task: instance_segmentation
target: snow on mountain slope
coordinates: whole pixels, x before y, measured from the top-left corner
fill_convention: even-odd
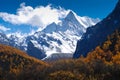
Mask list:
[[[9,44],[9,40],[5,34],[0,32],[0,43],[5,44],[5,45]]]
[[[57,54],[68,53],[72,53],[70,54],[74,53],[76,47],[77,41],[78,40],[80,39],[83,34],[84,33],[85,33],[87,27],[91,26],[97,23],[98,21],[99,23],[99,19],[92,19],[88,17],[81,17],[77,16],[74,12],[70,11],[66,17],[61,21],[63,22],[57,23],[59,24],[53,23],[51,24],[46,27],[43,31],[37,32],[33,35],[32,34],[32,38],[34,35],[34,39],[31,39],[37,41],[38,44],[41,45],[41,48],[39,47],[46,55],[46,57],[50,57],[51,55],[53,58],[53,55],[59,53]]]
[[[37,58],[45,60],[46,59],[50,58],[50,61],[53,56],[54,58],[54,59],[63,57],[64,57],[65,59],[66,55],[70,56],[74,53],[76,46],[77,42],[86,31],[86,28],[90,26],[94,25],[101,20],[97,19],[93,19],[88,17],[81,17],[77,15],[77,14],[72,11],[70,11],[67,16],[63,19],[62,20],[61,22],[57,24],[53,22],[53,23],[47,26],[42,31],[38,31],[33,34],[34,35],[20,36],[15,34],[11,34],[9,37],[9,41],[11,46],[16,47],[22,50],[27,52],[28,54]],[[57,56],[56,58],[54,57]],[[58,57],[57,55],[58,53]],[[69,54],[71,55],[68,55]]]
[[[20,32],[15,32],[17,33],[13,33],[8,35],[7,36],[9,40],[9,45],[17,48],[21,50],[26,51],[27,50],[27,46],[26,39],[27,35],[19,33]]]

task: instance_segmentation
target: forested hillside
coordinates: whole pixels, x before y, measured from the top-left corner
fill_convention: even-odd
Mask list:
[[[101,45],[96,47],[95,50],[92,51],[88,53],[87,57],[85,58],[81,56],[79,59],[73,60],[64,60],[58,61],[54,63],[52,68],[49,70],[52,70],[48,76],[48,79],[46,80],[120,80],[120,30],[116,30],[112,35],[108,36],[107,40]]]
[[[73,59],[61,60],[53,62],[46,63],[29,56],[23,52],[11,47],[3,45],[0,45],[0,80],[119,80],[120,78],[120,30],[116,30],[112,35],[108,36],[107,40],[101,45],[96,47],[95,50],[92,51],[88,53],[87,57],[85,57],[85,58],[81,56],[79,59]]]
[[[44,68],[48,66],[48,64],[42,61],[41,61],[29,56],[25,53],[17,49],[10,47],[11,46],[0,45],[0,80],[31,80],[29,79],[34,80],[38,80],[36,79],[42,75],[35,75],[39,73],[36,72],[37,70],[42,71],[43,69]]]

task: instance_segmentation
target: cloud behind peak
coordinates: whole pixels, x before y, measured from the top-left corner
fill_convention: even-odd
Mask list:
[[[65,10],[64,8],[58,7],[60,8],[55,8],[50,5],[44,6],[38,6],[34,8],[31,6],[26,6],[25,3],[21,3],[20,6],[21,7],[17,9],[16,14],[12,14],[5,12],[0,12],[0,18],[4,19],[3,20],[12,24],[19,25],[23,24],[28,25],[39,27],[43,27],[48,25],[54,22],[56,23],[60,22],[60,19],[65,17],[69,11],[70,10]]]

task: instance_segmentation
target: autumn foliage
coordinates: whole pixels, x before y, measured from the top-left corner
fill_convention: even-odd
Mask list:
[[[79,59],[72,59],[62,60],[46,63],[42,61],[29,56],[25,53],[14,48],[8,47],[10,46],[0,45],[0,80],[120,80],[120,30],[116,30],[112,35],[108,36],[107,40],[101,45],[97,46],[95,49],[88,53],[87,57],[83,57],[82,55]]]
[[[108,36],[107,40],[101,45],[96,47],[95,50],[92,51],[88,53],[87,57],[84,58],[82,55],[79,59],[71,60],[61,60],[53,63],[52,65],[53,65],[51,69],[49,70],[51,71],[49,75],[47,76],[51,79],[48,79],[48,80],[52,79],[50,80],[71,80],[73,79],[71,78],[72,79],[66,79],[71,77],[75,76],[73,80],[120,80],[120,30],[116,30],[112,35]],[[71,76],[67,76],[68,77],[64,76],[61,76],[62,74],[67,75],[68,72]],[[67,72],[66,73],[66,74],[63,73]]]
[[[27,77],[29,73],[30,70],[35,70],[33,69],[37,70],[38,69],[39,70],[44,70],[42,69],[48,66],[45,62],[41,61],[29,56],[25,53],[17,49],[10,47],[11,46],[0,45],[0,80],[25,80],[25,78],[27,79],[30,77]],[[34,77],[36,76],[32,75],[30,76]],[[37,65],[37,69],[36,69],[35,69],[36,67]]]

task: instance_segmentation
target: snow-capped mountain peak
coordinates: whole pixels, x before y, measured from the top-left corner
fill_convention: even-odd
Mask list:
[[[65,18],[65,19],[70,20],[76,19],[75,14],[73,11],[70,11]]]
[[[41,31],[37,31],[33,34],[25,36],[22,37],[20,34],[20,37],[17,33],[18,36],[15,36],[15,34],[11,34],[14,35],[6,39],[9,42],[11,42],[7,44],[10,45],[14,47],[16,47],[22,50],[27,52],[30,55],[40,59],[46,59],[51,57],[49,56],[55,56],[52,54],[57,54],[59,57],[58,53],[59,54],[65,53],[63,55],[67,54],[67,56],[70,52],[70,55],[74,53],[76,46],[77,42],[85,32],[87,27],[88,27],[99,21],[97,20],[98,21],[91,19],[93,18],[86,17],[82,17],[78,16],[75,12],[71,11],[70,11],[65,18],[61,20],[61,22],[56,24],[55,22],[52,23],[47,26]]]

